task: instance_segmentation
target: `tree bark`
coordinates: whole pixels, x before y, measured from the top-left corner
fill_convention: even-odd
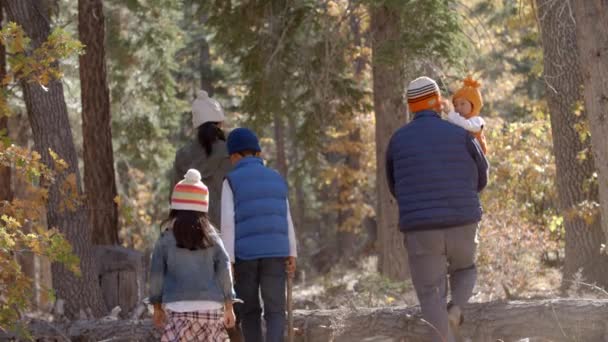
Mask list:
[[[274,113],[274,130],[275,136],[276,158],[276,167],[278,172],[287,180],[287,161],[285,153],[285,127],[284,123],[283,118],[280,114]]]
[[[93,243],[99,245],[115,245],[119,243],[118,232],[118,208],[115,199],[117,194],[112,143],[110,102],[109,91],[106,78],[105,44],[105,26],[102,0],[78,0],[79,20],[78,26],[80,39],[86,47],[86,53],[80,57],[80,70],[82,113],[82,126],[84,158],[84,183]]]
[[[608,324],[605,319],[608,315],[608,300],[558,299],[554,300],[479,303],[471,304],[464,308],[465,320],[461,330],[462,336],[471,341],[519,341],[528,337],[532,341],[575,341],[596,342],[605,341],[608,336]],[[312,341],[318,342],[329,341],[343,342],[368,341],[396,341],[418,342],[427,341],[431,328],[422,321],[418,307],[395,307],[374,309],[360,308],[348,310],[295,310],[294,315],[294,325],[297,329],[295,341],[299,342]],[[154,328],[150,319],[133,321],[121,320],[77,321],[67,325],[56,325],[51,327],[49,323],[33,322],[28,327],[35,338],[60,338],[60,334],[73,340],[80,338],[85,341],[98,341],[111,339],[122,341],[147,341],[158,340],[160,333],[159,329]],[[0,340],[10,338],[10,334],[0,332]]]
[[[10,167],[0,166],[0,201],[11,201],[13,197],[12,193],[11,180],[11,171]],[[6,73],[6,50],[4,45],[0,43],[0,80],[5,78]],[[8,136],[8,117],[4,116],[0,116],[0,132]],[[1,25],[4,18],[4,13],[3,4],[0,0],[0,31],[3,27]]]
[[[60,264],[52,264],[54,288],[58,297],[66,301],[66,315],[75,316],[81,309],[90,308],[94,314],[99,315],[105,311],[97,278],[90,233],[86,210],[80,205],[73,211],[63,208],[63,200],[60,189],[69,174],[74,174],[77,195],[81,195],[79,170],[77,157],[67,113],[67,109],[63,94],[63,89],[61,81],[52,81],[45,91],[39,84],[22,82],[22,86],[29,119],[34,139],[35,148],[41,155],[41,159],[49,168],[54,168],[54,163],[48,149],[52,150],[68,163],[68,168],[64,174],[58,176],[55,183],[49,188],[47,208],[47,222],[49,227],[57,227],[65,236],[71,244],[74,252],[80,259],[81,277],[77,276]],[[40,46],[46,39],[50,33],[49,19],[46,15],[47,11],[41,1],[27,0],[9,0],[4,2],[9,20],[22,25],[34,48]]]
[[[199,67],[200,77],[200,83],[201,89],[205,90],[211,98],[215,94],[214,79],[210,49],[210,47],[205,34],[203,31],[200,43]],[[201,13],[198,19],[199,24],[204,27],[208,20],[208,15],[205,11],[201,11]],[[192,8],[193,2],[191,2],[185,6],[191,10]]]
[[[579,270],[586,281],[608,287],[608,258],[600,253],[600,245],[605,239],[599,218],[589,225],[576,211],[577,205],[584,201],[598,201],[597,186],[588,186],[595,170],[591,153],[585,160],[579,160],[578,153],[590,148],[589,139],[581,140],[575,126],[586,123],[588,112],[583,110],[579,115],[574,115],[577,108],[582,104],[583,98],[581,87],[583,80],[579,55],[576,48],[576,25],[569,13],[567,1],[557,2],[550,0],[537,0],[538,17],[540,24],[544,58],[544,76],[546,84],[547,100],[550,114],[553,140],[553,150],[556,162],[556,179],[560,211],[563,216],[566,231],[565,242],[565,260],[562,289],[568,288]]]
[[[388,143],[393,132],[408,120],[406,113],[403,96],[403,74],[398,62],[390,62],[386,60],[386,54],[395,47],[400,35],[399,24],[400,20],[399,14],[391,10],[385,5],[371,6],[372,50],[372,64],[374,103],[374,108],[376,121],[377,187],[378,198],[376,216],[377,214],[379,247],[380,251],[379,268],[381,273],[393,279],[401,280],[406,278],[409,272],[406,252],[403,243],[403,237],[399,230],[398,215],[398,209],[396,201],[388,189],[385,166],[385,156]]]
[[[306,210],[306,202],[303,181],[300,170],[298,170],[299,166],[303,162],[300,153],[300,147],[297,141],[297,124],[294,116],[290,115],[288,118],[288,129],[291,140],[290,147],[290,162],[291,170],[288,171],[293,175],[295,175],[294,179],[293,194],[294,201],[290,202],[290,206],[292,215],[296,229],[296,231],[301,232],[304,227],[304,214]]]
[[[593,154],[598,175],[600,205],[604,238],[608,237],[608,0],[574,0],[574,11],[577,22],[577,41],[583,72],[585,107],[588,114]]]
[[[206,90],[210,97],[214,96],[215,90],[213,83],[213,71],[211,63],[210,48],[208,43],[206,37],[203,37],[200,43],[200,65],[201,89]]]

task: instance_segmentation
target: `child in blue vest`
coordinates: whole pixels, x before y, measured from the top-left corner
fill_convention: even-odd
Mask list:
[[[245,302],[234,306],[241,324],[244,337],[246,342],[274,342],[283,341],[285,326],[285,288],[286,276],[294,276],[297,255],[294,229],[289,209],[288,194],[288,185],[279,173],[265,166],[260,156],[261,150],[257,136],[251,130],[244,128],[237,128],[230,133],[227,140],[227,146],[234,169],[226,176],[222,191],[221,236],[234,267],[236,295]],[[266,340],[262,338],[261,316],[262,310],[259,298],[260,291],[264,308],[264,317],[266,324]]]

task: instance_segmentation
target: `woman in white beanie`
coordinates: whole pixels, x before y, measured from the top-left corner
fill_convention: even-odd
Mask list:
[[[210,194],[209,213],[209,219],[215,227],[220,228],[222,182],[226,174],[230,171],[232,167],[227,150],[225,134],[221,127],[225,117],[223,109],[217,101],[209,97],[206,91],[201,90],[192,104],[192,120],[193,128],[197,133],[195,138],[191,140],[188,144],[177,151],[173,169],[171,188],[173,188],[187,171],[192,168],[199,171],[203,182],[208,186]]]
[[[193,129],[197,132],[196,137],[185,146],[180,149],[176,153],[172,175],[171,190],[180,181],[182,176],[190,169],[197,169],[201,175],[201,179],[208,188],[209,192],[208,215],[209,220],[214,227],[220,230],[222,184],[225,176],[232,168],[226,145],[226,138],[221,126],[225,118],[224,112],[220,104],[215,100],[209,97],[206,91],[201,90],[192,104],[192,119]],[[231,341],[239,342],[243,340],[239,327],[226,328]]]

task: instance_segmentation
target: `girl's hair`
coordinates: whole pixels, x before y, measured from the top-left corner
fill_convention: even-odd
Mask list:
[[[214,243],[211,237],[212,228],[209,223],[207,213],[197,211],[185,210],[178,210],[172,209],[170,212],[169,217],[163,222],[162,227],[171,221],[173,221],[172,229],[176,240],[176,244],[178,248],[185,248],[190,250],[205,249],[214,245]]]
[[[226,139],[225,134],[222,129],[218,126],[218,122],[206,122],[198,127],[198,140],[199,144],[203,147],[208,157],[211,153],[213,144],[219,140],[225,141]]]

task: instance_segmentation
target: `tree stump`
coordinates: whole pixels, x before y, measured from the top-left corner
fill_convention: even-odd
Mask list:
[[[132,311],[143,298],[145,282],[144,254],[140,252],[122,247],[113,245],[111,246],[97,246],[95,252],[96,258],[98,262],[98,270],[100,285],[102,289],[103,297],[109,311],[118,305],[122,310],[123,318],[128,312]]]

